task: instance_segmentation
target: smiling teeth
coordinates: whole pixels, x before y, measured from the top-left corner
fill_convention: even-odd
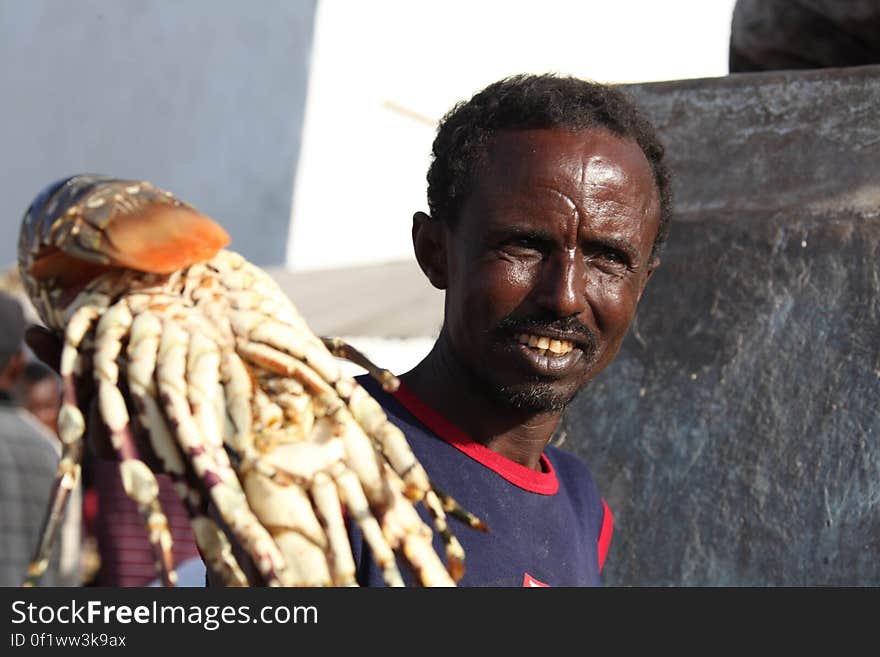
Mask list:
[[[549,351],[558,354],[565,354],[571,351],[574,347],[574,343],[564,340],[551,339],[545,336],[540,336],[523,333],[516,336],[517,340],[522,344],[538,350]]]

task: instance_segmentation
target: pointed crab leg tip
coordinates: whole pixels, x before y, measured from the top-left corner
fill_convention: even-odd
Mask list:
[[[456,558],[454,561],[450,561],[448,565],[448,572],[453,581],[457,583],[463,578],[465,572],[464,561]]]
[[[412,483],[408,483],[404,491],[404,495],[408,499],[413,502],[421,502],[424,497],[425,492],[421,487],[416,484]]]
[[[399,389],[400,385],[400,380],[394,375],[387,371],[382,373],[382,386],[385,391],[391,393],[395,392]]]
[[[490,532],[488,525],[483,521],[469,512],[465,511],[459,507],[447,511],[450,515],[473,529],[486,533]]]

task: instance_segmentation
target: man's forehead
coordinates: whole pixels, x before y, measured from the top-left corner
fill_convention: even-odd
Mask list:
[[[646,231],[656,233],[660,212],[660,196],[650,163],[636,142],[616,135],[603,128],[589,128],[575,131],[559,128],[500,131],[487,147],[481,165],[477,168],[462,214],[469,215],[462,223],[471,224],[467,231],[533,225],[535,215],[550,219],[542,213],[551,212],[564,214],[586,212],[599,218],[616,214],[613,205],[636,220],[626,227],[629,233]],[[527,211],[534,206],[537,215]]]
[[[575,131],[558,128],[500,131],[486,149],[480,165],[476,168],[470,189],[472,194],[483,192],[499,197],[518,190],[525,191],[545,185],[549,188],[571,186],[574,193],[579,188],[601,189],[606,186],[612,193],[624,189],[642,192],[644,206],[655,205],[659,211],[659,192],[650,163],[637,143],[601,128],[592,128]]]
[[[554,127],[549,128],[510,130],[499,131],[487,145],[482,158],[482,163],[509,166],[517,163],[528,166],[543,165],[561,165],[568,159],[588,159],[599,157],[612,159],[629,168],[640,171],[650,170],[650,164],[641,149],[635,141],[614,134],[605,128],[595,127],[576,130]],[[477,178],[481,174],[478,167]]]

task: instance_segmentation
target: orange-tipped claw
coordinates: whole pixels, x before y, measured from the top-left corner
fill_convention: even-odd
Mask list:
[[[119,216],[108,224],[104,230],[100,250],[111,258],[114,265],[155,273],[168,274],[200,261],[209,259],[230,242],[229,234],[216,222],[187,206],[173,206],[161,204],[152,204],[135,213]]]
[[[67,303],[92,280],[112,267],[123,267],[158,274],[168,274],[214,256],[220,249],[229,244],[231,238],[220,225],[188,206],[150,203],[132,212],[121,213],[112,218],[103,230],[97,231],[90,227],[84,229],[95,237],[86,247],[79,243],[60,247],[48,246],[32,263],[28,274],[36,281],[53,281],[52,286],[64,291],[58,302]]]

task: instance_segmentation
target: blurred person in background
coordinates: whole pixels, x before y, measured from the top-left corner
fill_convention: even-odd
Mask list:
[[[39,360],[31,360],[26,364],[22,379],[23,388],[21,394],[24,407],[46,427],[54,435],[58,435],[58,417],[61,400],[61,383],[59,375]],[[94,583],[100,567],[100,558],[96,533],[98,501],[97,491],[92,483],[91,464],[92,460],[87,453],[83,460],[81,473],[82,509],[82,524],[81,533],[82,539],[81,568],[83,585],[89,585]]]
[[[36,547],[60,456],[60,440],[16,402],[15,394],[20,385],[27,358],[24,349],[25,318],[21,302],[9,295],[0,291],[0,509],[0,586],[19,586],[23,582],[28,565]],[[73,492],[50,564],[43,581],[45,586],[77,586],[81,585],[80,568],[80,497],[78,488]]]
[[[23,406],[56,436],[58,432],[58,427],[57,423],[61,399],[60,377],[52,370],[41,362],[36,360],[31,360],[25,366],[23,374]]]
[[[138,587],[148,585],[156,576],[154,560],[141,515],[135,503],[125,494],[117,461],[111,449],[98,453],[88,441],[85,448],[77,497],[71,499],[69,512],[81,526],[82,543],[80,568],[83,585],[119,587]],[[199,556],[185,510],[166,475],[157,475],[160,500],[168,519],[174,542],[173,553],[176,565]],[[52,368],[41,369],[40,364],[31,367],[20,386],[22,399],[50,425],[57,416],[51,412],[54,397],[51,383],[58,383],[58,376]],[[47,503],[52,478],[40,488],[41,504]],[[44,506],[35,513],[38,519],[43,518]],[[54,442],[60,450],[60,442],[56,436]],[[54,358],[47,362],[58,364]],[[40,355],[39,347],[34,353]]]

